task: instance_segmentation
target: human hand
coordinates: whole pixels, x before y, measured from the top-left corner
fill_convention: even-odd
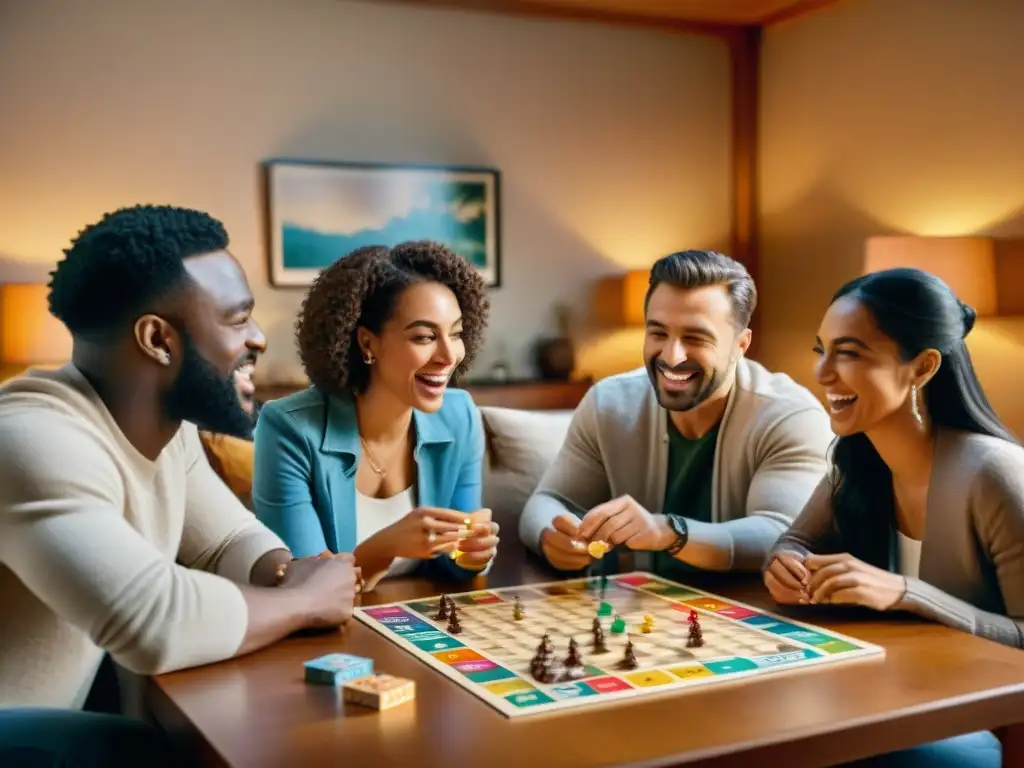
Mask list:
[[[481,509],[466,516],[472,521],[471,528],[467,531],[463,529],[463,536],[457,546],[459,554],[456,560],[457,565],[473,570],[483,569],[497,553],[499,525],[491,520],[491,509]]]
[[[880,611],[889,610],[901,601],[906,591],[906,580],[902,575],[883,570],[862,561],[847,553],[829,555],[810,555],[803,562],[810,574],[808,586],[809,602],[813,604],[837,604],[858,605]]]
[[[578,537],[584,541],[603,541],[612,546],[623,544],[633,550],[665,550],[677,539],[663,515],[654,515],[645,509],[628,494],[594,507],[584,516],[578,530]]]
[[[764,582],[775,602],[781,604],[789,604],[808,603],[806,588],[810,578],[808,570],[804,567],[802,554],[791,551],[781,551],[773,559],[769,567],[764,573]]]
[[[540,544],[542,554],[552,566],[560,570],[572,571],[581,569],[589,565],[592,559],[585,549],[578,548],[573,542],[579,540],[579,519],[570,513],[562,513],[555,517],[552,523],[552,527],[545,528],[541,535]]]
[[[288,564],[279,582],[279,588],[294,589],[302,593],[308,605],[309,617],[308,626],[313,629],[330,628],[342,625],[351,618],[356,595],[360,589],[361,574],[353,555],[346,553],[335,555],[324,553],[318,556],[299,559]]]
[[[428,507],[420,507],[412,511],[396,522],[380,531],[372,537],[374,549],[386,554],[390,558],[428,559],[438,554],[455,551],[460,541],[468,541],[470,537],[462,538],[466,534],[490,537],[492,533],[491,524],[466,525],[472,518],[467,514],[459,511]]]

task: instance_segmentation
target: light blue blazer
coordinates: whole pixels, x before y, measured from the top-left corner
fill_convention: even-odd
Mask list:
[[[327,550],[336,553],[356,550],[356,476],[361,450],[354,402],[351,396],[326,395],[315,387],[264,404],[255,429],[255,451],[252,499],[255,515],[284,541],[295,557],[313,556]],[[467,392],[455,388],[447,390],[440,411],[430,414],[414,410],[416,479],[414,491],[418,505],[474,512],[481,506],[484,439],[480,413]],[[469,579],[483,572],[462,568],[445,554],[422,562],[415,575]]]

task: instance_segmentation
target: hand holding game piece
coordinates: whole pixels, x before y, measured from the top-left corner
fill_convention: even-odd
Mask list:
[[[493,558],[497,553],[499,527],[497,523],[491,521],[491,509],[482,509],[472,513],[465,518],[471,521],[471,525],[468,529],[468,536],[462,537],[459,541],[457,547],[458,554],[455,558],[457,564],[463,567],[471,569],[483,569]]]
[[[574,541],[580,542],[579,529],[579,519],[569,513],[563,513],[554,518],[552,526],[544,530],[541,537],[540,544],[542,553],[551,565],[560,570],[579,570],[590,564],[591,558],[585,549],[573,544]]]
[[[883,570],[862,561],[847,553],[832,555],[809,555],[803,563],[811,574],[808,589],[811,603],[858,605],[880,611],[890,610],[902,600],[906,590],[906,579],[900,574]]]
[[[583,540],[606,542],[611,546],[624,545],[634,550],[664,550],[675,541],[676,536],[662,516],[656,516],[647,511],[629,495],[625,495],[595,507],[584,516],[579,526],[578,537]]]
[[[803,562],[803,555],[794,551],[783,551],[774,557],[769,567],[764,574],[764,582],[774,600],[780,604],[794,604],[805,603],[809,601],[809,595],[806,589],[810,579],[810,574]]]
[[[465,513],[440,508],[420,507],[412,511],[391,525],[384,528],[362,544],[360,548],[378,551],[390,558],[429,559],[436,555],[453,550],[460,542],[460,532],[464,529]]]

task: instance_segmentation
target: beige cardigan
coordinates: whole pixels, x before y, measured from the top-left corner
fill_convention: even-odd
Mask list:
[[[719,552],[720,570],[759,570],[769,549],[801,510],[826,471],[827,448],[833,438],[827,414],[813,394],[786,375],[770,372],[757,363],[742,358],[737,365],[736,379],[721,422],[712,472],[712,523],[690,521],[690,537]],[[542,532],[558,514],[569,510],[579,515],[609,499],[628,494],[651,513],[662,514],[668,470],[668,412],[660,406],[644,367],[600,380],[588,392],[577,409],[560,453],[527,503],[520,519],[520,534],[525,544],[537,553]],[[635,567],[650,567],[647,553],[636,552]]]
[[[918,578],[906,577],[906,593],[896,608],[1014,647],[1024,648],[1024,447],[989,436],[951,430],[937,431]],[[827,479],[821,482],[804,510],[775,546],[768,560],[781,550],[795,550],[801,554],[844,552],[831,507],[831,482]],[[894,551],[895,528],[891,533]]]

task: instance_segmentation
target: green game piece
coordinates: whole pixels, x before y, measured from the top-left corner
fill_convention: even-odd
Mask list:
[[[610,631],[613,633],[621,633],[625,632],[626,628],[626,621],[619,616],[617,616],[611,625]]]
[[[612,615],[613,611],[613,608],[611,604],[607,602],[601,602],[597,614],[599,616],[605,616]]]

